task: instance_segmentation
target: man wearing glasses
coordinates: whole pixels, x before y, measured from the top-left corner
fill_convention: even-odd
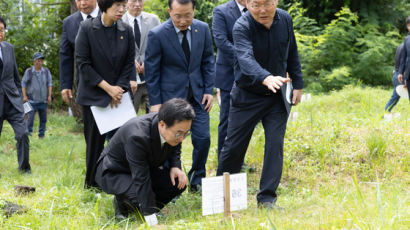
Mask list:
[[[98,162],[96,177],[97,184],[107,193],[115,195],[114,200],[115,215],[117,219],[126,218],[131,211],[138,211],[144,216],[149,216],[156,213],[174,198],[181,194],[185,189],[188,182],[187,176],[181,169],[181,162],[180,158],[182,141],[190,134],[191,125],[195,115],[194,108],[186,101],[178,98],[169,100],[162,105],[158,113],[150,113],[130,120],[119,129],[103,151]]]
[[[260,186],[257,196],[258,206],[271,209],[281,209],[276,204],[277,197],[276,190],[279,184],[282,172],[283,162],[283,147],[287,121],[291,106],[299,103],[302,93],[303,81],[300,63],[292,23],[292,19],[288,13],[277,8],[278,0],[247,0],[246,3],[248,11],[245,15],[238,19],[233,29],[233,34],[235,58],[235,83],[231,92],[231,104],[227,134],[220,156],[217,174],[220,175],[224,172],[237,173],[241,170],[242,163],[255,126],[262,121],[265,133],[265,147],[264,160],[260,182]],[[286,97],[286,83],[290,80],[285,77],[288,71],[294,88],[292,96]]]
[[[145,74],[149,100],[151,106],[150,111],[155,113],[160,108],[162,103],[172,98],[183,98],[190,102],[196,112],[196,117],[192,125],[192,142],[193,146],[192,159],[192,165],[188,175],[190,183],[190,192],[201,192],[201,179],[206,176],[206,163],[210,146],[210,136],[209,113],[212,108],[214,79],[215,70],[214,57],[211,34],[208,25],[201,21],[194,19],[195,7],[195,0],[168,0],[170,19],[150,31],[148,35],[148,42],[146,51],[145,66]]]
[[[145,67],[144,63],[145,57],[145,52],[147,45],[147,39],[148,33],[151,29],[160,24],[160,21],[157,15],[151,14],[143,11],[144,7],[144,0],[128,0],[127,7],[127,13],[123,16],[122,20],[133,28],[134,34],[135,44],[135,65],[137,74],[136,81],[131,81],[130,83],[132,88],[136,87],[136,91],[132,93],[134,93],[134,107],[137,114],[140,106],[141,102],[145,102],[146,106],[146,113],[150,112],[149,111],[149,104],[148,95],[146,87],[144,73],[145,75]]]

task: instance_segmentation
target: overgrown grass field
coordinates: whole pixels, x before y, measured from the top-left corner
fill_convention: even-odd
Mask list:
[[[347,87],[342,90],[328,95],[314,95],[310,101],[306,101],[292,110],[298,112],[298,119],[289,122],[285,142],[285,150],[283,176],[279,189],[278,205],[284,207],[286,211],[267,211],[256,207],[256,196],[262,164],[265,138],[261,124],[256,128],[247,153],[246,163],[254,166],[258,169],[256,173],[248,174],[248,209],[234,212],[231,218],[226,218],[221,214],[203,217],[201,207],[201,196],[184,192],[180,199],[164,208],[159,219],[159,225],[151,229],[409,229],[410,223],[410,177],[409,173],[410,157],[410,107],[408,101],[402,99],[393,111],[402,115],[390,121],[381,118],[384,114],[384,106],[391,94],[391,90],[387,90],[356,87]],[[30,161],[32,168],[32,175],[23,175],[18,172],[14,136],[11,127],[5,122],[0,142],[0,198],[28,207],[28,212],[10,217],[0,216],[0,229],[149,229],[135,215],[124,221],[118,223],[113,217],[112,196],[104,193],[99,194],[83,189],[85,166],[85,145],[80,126],[76,124],[73,118],[61,113],[50,113],[47,125],[46,137],[38,140],[36,131],[30,139]],[[217,127],[219,119],[219,109],[216,103],[211,113],[211,149],[207,164],[208,176],[215,176],[217,164]],[[192,146],[188,138],[183,145],[183,164],[186,170],[190,168]],[[25,196],[15,196],[14,185],[27,185],[36,187],[36,192]]]

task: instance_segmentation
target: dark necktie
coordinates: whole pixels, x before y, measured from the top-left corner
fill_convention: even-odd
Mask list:
[[[180,31],[184,34],[183,35],[182,44],[181,44],[187,60],[189,64],[190,58],[190,51],[189,44],[187,38],[187,31],[189,30]]]
[[[139,49],[140,46],[140,43],[141,35],[137,19],[135,17],[134,22],[134,33],[135,41]]]
[[[244,13],[246,13],[248,11],[247,8],[245,8],[241,11]]]
[[[91,19],[93,17],[91,15],[87,15],[87,19]]]
[[[3,62],[1,57],[0,59],[0,79],[2,77],[3,67]],[[1,53],[1,49],[0,51]]]

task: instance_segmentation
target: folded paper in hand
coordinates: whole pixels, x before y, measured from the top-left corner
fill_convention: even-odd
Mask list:
[[[128,92],[123,94],[121,102],[117,107],[113,107],[112,109],[110,105],[106,106],[108,107],[103,107],[91,106],[91,110],[92,112],[98,128],[101,135],[120,127],[129,120],[137,116],[135,112],[131,98]]]
[[[33,109],[30,103],[28,102],[25,102],[23,105],[25,115],[26,114],[33,110]]]
[[[396,91],[398,95],[404,99],[409,99],[409,95],[408,90],[404,85],[399,85],[396,87]]]

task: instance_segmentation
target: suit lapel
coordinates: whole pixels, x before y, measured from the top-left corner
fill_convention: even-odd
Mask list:
[[[106,58],[113,67],[114,65],[112,58],[111,49],[109,49],[109,43],[106,36],[105,36],[102,23],[100,17],[96,17],[98,18],[93,19],[93,27],[95,34],[96,39],[101,49],[105,55]]]
[[[158,119],[159,118],[155,117],[152,123],[151,132],[152,140],[151,144],[154,156],[155,155],[159,154],[162,152],[161,147],[161,142],[159,134],[158,123]]]
[[[168,34],[167,38],[176,51],[180,56],[186,65],[188,64],[187,61],[187,60],[183,51],[176,32],[172,22],[170,18],[166,23],[167,23],[167,27],[166,27],[168,31],[167,36]]]
[[[190,65],[188,66],[192,66],[192,62],[197,58],[193,58],[191,57],[196,57],[199,55],[200,51],[200,40],[204,38],[201,38],[202,31],[199,30],[196,23],[194,21],[191,26],[191,52]]]
[[[232,0],[230,6],[230,11],[233,16],[234,16],[234,18],[238,19],[241,15],[241,14],[240,10],[235,1],[236,0]]]
[[[140,47],[144,47],[147,37],[148,31],[148,25],[149,27],[147,20],[147,19],[142,11],[141,20],[141,26],[142,28],[140,29],[141,33],[141,36]]]

